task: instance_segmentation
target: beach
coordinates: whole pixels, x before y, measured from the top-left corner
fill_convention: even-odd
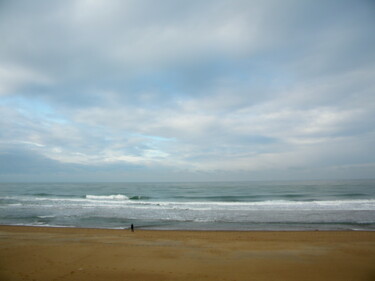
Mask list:
[[[375,232],[357,231],[271,231],[267,232],[255,231],[156,231],[136,230],[133,234],[129,229],[119,230],[79,228],[56,228],[17,226],[0,226],[0,280],[92,280],[258,280],[375,280]]]

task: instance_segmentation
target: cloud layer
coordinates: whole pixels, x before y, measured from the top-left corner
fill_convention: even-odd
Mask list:
[[[0,180],[104,180],[127,181],[156,180],[229,180],[331,178],[360,178],[373,177],[375,170],[375,79],[375,33],[375,5],[370,1],[195,1],[93,1],[3,1],[0,5],[0,34],[3,42],[0,46]]]

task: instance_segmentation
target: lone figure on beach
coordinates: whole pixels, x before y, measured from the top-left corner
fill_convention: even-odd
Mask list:
[[[134,232],[134,226],[135,225],[131,224],[131,231]]]

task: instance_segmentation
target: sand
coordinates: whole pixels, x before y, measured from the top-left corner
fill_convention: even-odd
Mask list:
[[[151,231],[137,230],[133,233],[128,230],[111,230],[89,229],[0,226],[0,280],[35,280],[39,281],[66,280],[94,281],[99,280],[140,280],[144,281],[153,280],[286,280],[331,280],[375,280],[375,232],[320,232],[235,232]]]

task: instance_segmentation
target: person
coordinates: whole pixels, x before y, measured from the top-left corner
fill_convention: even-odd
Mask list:
[[[134,232],[134,226],[135,225],[131,224],[131,231]]]

